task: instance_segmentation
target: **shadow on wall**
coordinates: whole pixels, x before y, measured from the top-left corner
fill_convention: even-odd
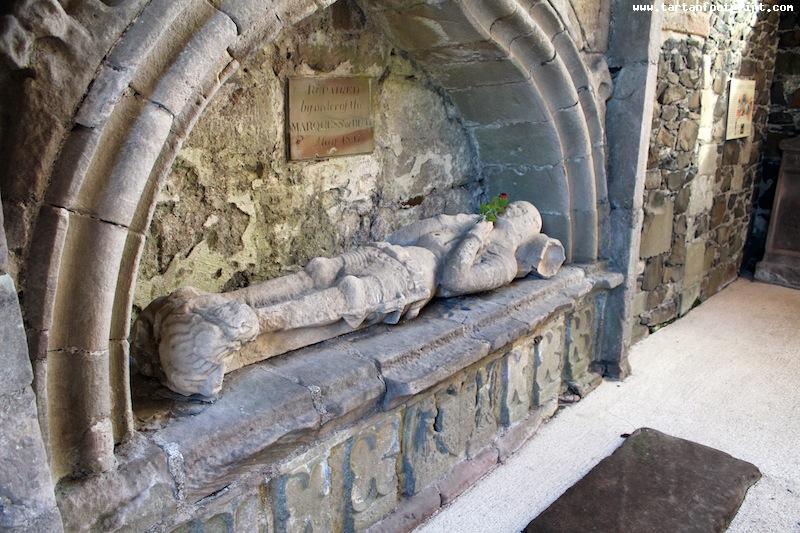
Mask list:
[[[779,145],[782,140],[797,136],[800,131],[800,11],[782,13],[778,30],[778,49],[776,58],[774,76],[770,93],[770,104],[763,155],[761,178],[756,184],[753,194],[753,208],[748,239],[745,247],[742,271],[750,274],[754,273],[756,264],[763,258],[782,155]]]

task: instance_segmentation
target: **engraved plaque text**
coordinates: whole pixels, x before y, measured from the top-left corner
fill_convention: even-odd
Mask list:
[[[294,77],[289,79],[288,139],[290,160],[320,159],[336,156],[372,153],[374,146],[374,136],[372,119],[371,78],[363,77],[318,78],[310,77]]]

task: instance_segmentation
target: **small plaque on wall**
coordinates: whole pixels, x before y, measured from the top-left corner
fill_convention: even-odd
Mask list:
[[[371,153],[374,148],[374,134],[372,116],[372,79],[367,77],[339,77],[335,78],[291,77],[288,83],[288,120],[287,129],[290,160],[320,159],[339,156]]]
[[[752,129],[752,120],[754,108],[755,88],[755,81],[751,80],[732,79],[730,83],[729,98],[729,103],[726,132],[726,140],[741,138],[750,136]]]

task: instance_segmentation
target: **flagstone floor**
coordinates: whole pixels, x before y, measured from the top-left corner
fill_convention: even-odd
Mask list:
[[[416,530],[421,533],[517,532],[622,442],[620,435],[641,427],[651,427],[672,435],[708,445],[755,464],[764,476],[749,492],[729,531],[738,533],[769,532],[800,532],[800,291],[740,279],[678,321],[662,329],[635,345],[630,355],[634,374],[623,382],[606,382],[580,403],[564,409],[516,454]]]

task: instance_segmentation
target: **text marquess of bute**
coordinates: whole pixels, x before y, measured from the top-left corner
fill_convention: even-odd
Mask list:
[[[142,373],[156,376],[168,387],[179,394],[210,399],[218,395],[227,371],[378,322],[394,324],[403,319],[413,319],[432,298],[462,295],[494,289],[532,273],[545,278],[553,276],[565,260],[562,243],[541,233],[541,215],[530,202],[511,202],[493,224],[477,214],[441,215],[415,222],[389,235],[385,241],[372,243],[332,258],[315,257],[302,271],[228,293],[207,295],[193,288],[183,288],[152,302],[138,318],[134,329],[133,354]]]

